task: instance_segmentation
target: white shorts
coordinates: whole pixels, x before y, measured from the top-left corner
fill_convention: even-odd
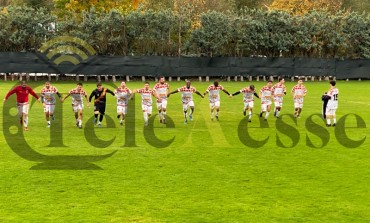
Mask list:
[[[55,104],[46,104],[44,108],[44,111],[45,113],[48,112],[52,114],[54,113],[55,108]]]
[[[248,102],[244,101],[244,110],[249,109],[247,108],[252,109],[253,109],[254,105],[254,101],[250,101]]]
[[[294,107],[297,108],[303,108],[303,98],[298,98],[294,99]]]
[[[211,100],[209,105],[211,110],[212,109],[213,109],[217,107],[220,107],[220,101],[215,101],[211,102]]]
[[[29,109],[29,105],[28,102],[26,103],[17,103],[18,115],[21,116],[23,114],[28,114]]]
[[[283,103],[283,97],[274,97],[274,103],[275,107],[282,107]]]
[[[159,110],[168,108],[167,107],[167,99],[160,99],[163,101],[159,102],[156,103],[158,111]]]
[[[127,105],[123,106],[125,105],[118,105],[117,108],[117,114],[122,114],[126,115],[127,113]]]
[[[147,112],[148,114],[152,114],[152,105],[150,105],[142,104],[142,110],[143,112]]]
[[[186,111],[187,111],[188,107],[194,107],[194,102],[193,101],[189,101],[187,102],[183,102],[183,110]]]
[[[74,111],[75,113],[83,110],[84,106],[83,104],[72,104],[73,113]]]
[[[261,109],[263,112],[267,111],[267,107],[270,106],[271,106],[272,102],[270,101],[262,101],[261,108]]]
[[[326,110],[326,114],[327,116],[332,115],[336,115],[336,112],[337,108],[330,108],[332,109],[327,108]]]

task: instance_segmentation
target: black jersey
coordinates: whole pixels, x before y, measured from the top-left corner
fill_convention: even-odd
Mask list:
[[[90,94],[89,98],[89,102],[91,102],[91,100],[94,96],[94,104],[105,104],[106,100],[106,93],[109,93],[113,95],[114,97],[115,93],[110,90],[106,88],[102,88],[100,91],[97,89],[96,89]]]

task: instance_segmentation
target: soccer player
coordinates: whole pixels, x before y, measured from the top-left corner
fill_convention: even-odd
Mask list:
[[[39,96],[33,91],[34,90],[25,83],[27,82],[22,80],[21,85],[17,86],[8,92],[3,101],[5,103],[8,98],[13,94],[16,94],[16,98],[18,111],[18,115],[20,119],[20,124],[24,126],[24,130],[26,131],[30,130],[28,128],[28,121],[29,101],[29,93],[39,101]]]
[[[328,101],[326,111],[326,116],[327,124],[325,124],[329,127],[330,126],[335,126],[336,124],[336,111],[338,107],[338,98],[339,90],[336,86],[336,81],[330,81],[330,88],[327,94],[330,98]],[[333,124],[331,124],[331,119],[333,119]]]
[[[72,89],[62,100],[63,103],[67,97],[68,98],[70,95],[72,98],[72,108],[75,115],[76,122],[76,126],[81,129],[82,128],[83,110],[84,106],[83,102],[83,98],[84,98],[88,101],[87,95],[85,91],[83,90],[82,85],[83,87],[82,83],[78,83],[76,88]],[[90,102],[88,102],[88,107],[90,106]]]
[[[134,90],[130,98],[134,95],[133,94],[137,93],[141,94],[142,100],[142,108],[144,120],[144,125],[147,126],[148,126],[148,120],[150,117],[152,113],[152,96],[153,96],[160,102],[161,99],[159,97],[155,91],[151,89],[148,82],[145,82],[144,86],[143,88]]]
[[[123,81],[122,80],[120,87],[119,87],[114,91],[115,95],[117,98],[117,118],[120,118],[120,125],[122,126],[125,120],[126,115],[127,113],[128,101],[132,92],[129,88],[126,87],[126,83]]]
[[[160,123],[166,124],[166,118],[167,100],[167,95],[169,91],[169,84],[165,82],[165,78],[162,76],[159,78],[159,82],[154,86],[154,89],[158,95],[161,99],[161,100],[159,103],[157,100],[157,104],[158,114],[160,119]]]
[[[104,118],[106,106],[106,94],[109,93],[114,96],[115,96],[114,92],[106,88],[103,88],[101,83],[97,83],[97,88],[90,94],[89,99],[89,104],[94,96],[94,116],[95,118],[93,123],[98,125],[98,127],[101,127],[103,118]],[[99,122],[98,119],[98,115],[99,117]],[[100,113],[100,117],[99,115]]]
[[[255,95],[258,99],[259,97],[255,91],[255,87],[254,85],[250,85],[250,86],[244,88],[239,91],[236,92],[231,95],[232,96],[239,95],[237,94],[243,93],[244,108],[243,109],[243,115],[246,116],[246,111],[248,111],[248,122],[251,122],[252,115],[254,104],[254,97]]]
[[[261,88],[260,91],[259,97],[261,98],[261,108],[260,117],[262,117],[263,113],[266,113],[264,119],[266,121],[268,117],[271,109],[272,100],[271,102],[273,91],[272,86],[272,82],[273,81],[269,80],[267,81],[267,85]]]
[[[298,84],[293,87],[291,91],[292,96],[293,96],[295,112],[294,113],[294,117],[299,118],[303,107],[304,96],[305,97],[307,93],[306,87],[302,84],[304,80],[300,79],[298,81]]]
[[[274,85],[272,89],[273,94],[274,98],[274,115],[277,119],[278,118],[282,107],[283,101],[283,96],[286,95],[286,88],[284,84],[285,80],[283,77],[279,77],[278,81],[280,81]]]
[[[41,100],[43,103],[44,111],[47,124],[47,127],[50,127],[51,123],[50,119],[53,120],[55,119],[54,114],[55,107],[56,101],[55,94],[59,97],[60,101],[62,96],[54,86],[51,86],[50,82],[48,81],[47,81],[41,91]]]
[[[191,82],[187,80],[186,83],[186,85],[172,92],[168,93],[167,97],[168,96],[175,93],[182,92],[182,99],[184,116],[185,120],[184,123],[186,124],[188,123],[187,114],[187,113],[189,106],[191,110],[189,114],[189,119],[192,120],[192,116],[194,112],[195,106],[193,100],[193,93],[195,93],[203,98],[204,96],[193,87],[191,86]]]
[[[221,85],[220,85],[218,81],[214,81],[214,83],[208,87],[204,94],[202,95],[204,96],[209,93],[209,100],[210,104],[211,120],[215,119],[213,118],[215,117],[218,122],[219,118],[220,102],[220,92],[221,90],[230,96],[231,94]],[[216,111],[215,115],[214,112],[214,111]]]

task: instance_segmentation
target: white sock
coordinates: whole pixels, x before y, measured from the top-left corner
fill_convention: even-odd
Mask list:
[[[164,111],[162,112],[163,118],[164,119],[166,119],[166,112]]]
[[[269,115],[270,112],[266,112],[265,119],[267,119]]]
[[[330,125],[331,123],[330,119],[327,119],[327,124]]]
[[[147,122],[148,120],[148,113],[146,112],[143,113],[144,121]]]
[[[249,117],[250,120],[252,116],[252,111],[249,111],[248,115]]]
[[[336,118],[333,118],[333,122],[335,125],[336,121]]]

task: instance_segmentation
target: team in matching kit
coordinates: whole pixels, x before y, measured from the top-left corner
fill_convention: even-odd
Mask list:
[[[164,77],[160,77],[152,90],[148,82],[145,83],[143,88],[131,90],[127,87],[125,81],[121,82],[120,86],[113,91],[103,87],[101,83],[97,83],[97,87],[88,97],[81,82],[63,98],[59,91],[47,81],[41,91],[41,98],[24,81],[18,86],[9,91],[5,97],[4,102],[13,94],[16,94],[18,113],[20,120],[20,124],[23,125],[25,131],[28,131],[28,119],[29,101],[28,96],[30,94],[43,104],[47,127],[51,127],[51,121],[55,120],[54,113],[56,101],[56,95],[62,103],[70,96],[72,99],[72,109],[74,113],[77,127],[82,128],[84,101],[85,97],[89,107],[92,100],[94,97],[94,124],[101,128],[103,118],[105,114],[107,92],[116,98],[117,110],[117,115],[120,125],[124,125],[128,109],[129,100],[137,93],[141,95],[141,102],[144,121],[144,125],[148,126],[148,120],[152,114],[153,96],[156,100],[156,104],[160,123],[166,124],[167,108],[168,99],[171,94],[180,93],[183,106],[184,123],[187,124],[189,120],[192,121],[195,108],[193,97],[193,92],[203,98],[208,94],[211,120],[219,120],[220,104],[220,92],[222,91],[230,97],[242,94],[244,104],[243,111],[243,115],[248,117],[248,121],[251,123],[254,105],[254,97],[261,99],[261,110],[259,116],[265,120],[267,120],[271,111],[272,102],[274,102],[274,117],[279,118],[280,113],[283,106],[283,99],[287,92],[284,83],[284,78],[280,77],[275,85],[269,80],[265,86],[257,93],[254,85],[250,85],[232,94],[230,93],[217,81],[210,85],[202,95],[196,88],[192,86],[190,81],[186,81],[186,85],[170,92],[170,87]],[[323,97],[326,102],[324,113],[327,122],[327,126],[336,126],[336,112],[338,105],[338,96],[339,92],[335,81],[330,81],[330,88]],[[303,84],[303,80],[299,79],[297,85],[294,86],[291,91],[294,103],[294,117],[299,118],[303,107],[304,98],[307,94],[307,90]]]

